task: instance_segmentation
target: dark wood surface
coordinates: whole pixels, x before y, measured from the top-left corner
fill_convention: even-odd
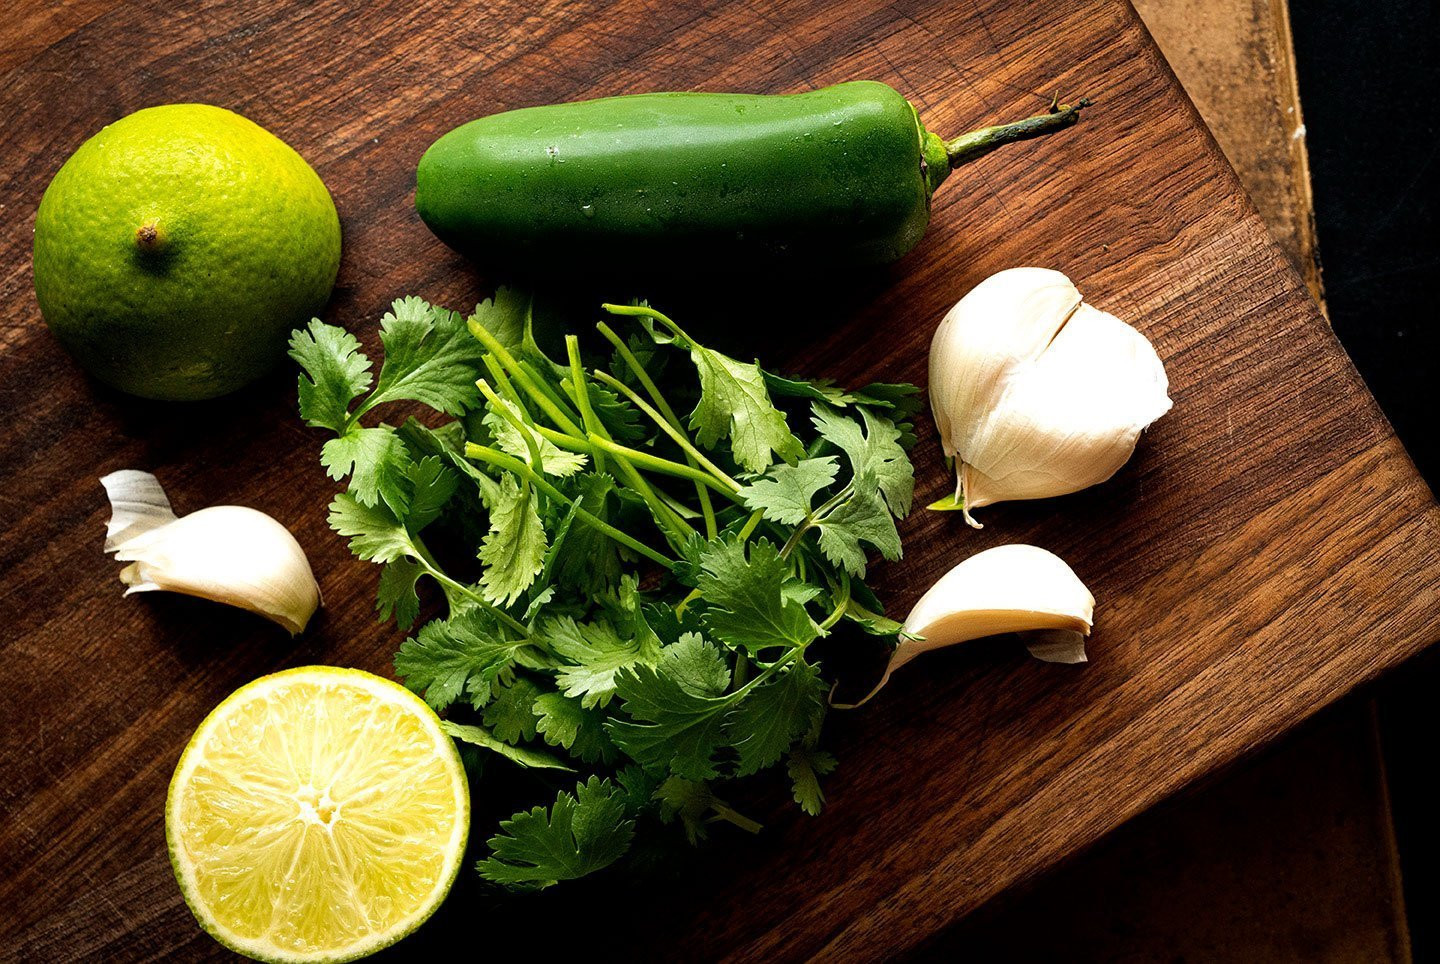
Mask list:
[[[173,407],[126,400],[84,379],[43,329],[29,284],[29,228],[41,190],[67,153],[106,122],[154,102],[202,100],[237,109],[287,140],[314,164],[335,195],[347,233],[340,283],[328,314],[373,346],[379,311],[403,292],[465,308],[485,283],[429,236],[410,207],[414,161],[435,136],[470,116],[527,104],[657,88],[793,90],[859,76],[889,81],[913,99],[932,128],[951,132],[1033,111],[1041,91],[1087,92],[1101,102],[1079,129],[993,157],[953,177],[937,200],[934,225],[919,251],[880,277],[827,279],[822,312],[790,317],[775,345],[749,348],[804,374],[923,381],[929,336],[944,309],[987,273],[1023,262],[1065,269],[1094,303],[1133,321],[1154,340],[1170,372],[1176,409],[1147,434],[1134,461],[1111,483],[1074,498],[988,509],[983,533],[922,510],[905,523],[906,560],[881,569],[880,594],[899,613],[958,558],[998,542],[1032,541],[1066,557],[1099,599],[1091,665],[1079,669],[1038,664],[994,641],[911,664],[872,706],[836,719],[829,737],[843,764],[827,786],[831,807],[814,821],[785,808],[778,784],[752,802],[770,819],[759,840],[723,838],[679,879],[638,892],[586,889],[500,907],[467,882],[408,949],[462,937],[481,950],[506,926],[541,919],[556,951],[593,942],[597,920],[642,951],[753,958],[870,957],[925,949],[948,924],[1440,638],[1440,512],[1129,7],[1120,3],[900,3],[672,4],[621,0],[612,4],[185,4],[86,5],[37,44],[20,16],[1,26],[0,207],[12,228],[0,241],[0,626],[0,686],[8,723],[0,732],[0,957],[132,959],[219,954],[189,918],[171,878],[163,846],[163,794],[174,760],[203,713],[237,685],[279,667],[325,661],[387,672],[400,636],[371,617],[375,570],[351,558],[323,522],[331,484],[315,462],[321,439],[295,419],[291,378],[278,377],[222,402]],[[292,527],[310,554],[328,606],[310,634],[294,644],[253,619],[183,598],[120,599],[115,565],[99,551],[106,511],[97,476],[123,466],[156,470],[180,511],[227,501],[257,506]],[[917,463],[923,500],[949,489],[932,428],[922,418]],[[743,278],[713,300],[744,301]]]

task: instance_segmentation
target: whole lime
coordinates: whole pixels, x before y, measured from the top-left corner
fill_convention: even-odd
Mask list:
[[[264,374],[285,356],[287,334],[322,309],[333,287],[340,258],[340,224],[333,201],[319,176],[294,150],[260,126],[226,109],[200,104],[175,104],[140,110],[108,126],[85,142],[63,165],[42,197],[36,220],[33,257],[36,294],[44,319],[61,342],[97,379],[129,393],[155,399],[206,399],[228,393]]]

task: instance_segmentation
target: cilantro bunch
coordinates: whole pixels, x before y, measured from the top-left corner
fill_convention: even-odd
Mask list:
[[[898,631],[863,581],[869,555],[900,558],[896,521],[911,510],[910,417],[919,407],[915,386],[878,384],[848,392],[826,382],[784,378],[701,345],[669,318],[646,306],[604,306],[614,324],[596,324],[603,357],[584,358],[577,335],[564,336],[564,358],[551,358],[537,345],[528,297],[503,288],[467,319],[413,297],[396,301],[380,324],[384,358],[377,375],[352,334],[317,320],[292,335],[291,356],[300,364],[299,409],[307,424],[333,432],[320,457],[332,477],[349,485],[330,505],[330,522],[360,558],[381,564],[377,609],[408,630],[420,616],[419,581],[433,580],[449,610],[404,641],[395,658],[396,673],[447,718],[444,725],[474,760],[493,753],[525,768],[577,772],[576,787],[502,822],[478,871],[495,884],[534,889],[601,870],[625,856],[636,834],[677,822],[693,844],[715,820],[760,829],[721,798],[724,785],[784,764],[795,802],[812,815],[823,805],[820,781],[837,763],[820,745],[828,691],[810,647],[843,622],[891,640]],[[395,402],[421,403],[438,415],[392,425],[366,417]],[[430,542],[468,546],[459,564],[443,565]]]

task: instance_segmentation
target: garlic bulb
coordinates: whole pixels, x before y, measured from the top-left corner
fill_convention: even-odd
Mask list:
[[[177,518],[158,480],[149,473],[126,469],[101,478],[112,506],[104,549],[128,564],[119,574],[128,587],[125,593],[164,590],[188,594],[246,609],[270,619],[298,636],[320,604],[319,590],[305,554],[290,532],[273,518],[254,509],[237,506],[214,506]]]
[[[1084,662],[1083,641],[1093,624],[1094,597],[1064,560],[1045,550],[1030,545],[1012,544],[991,548],[963,560],[937,581],[917,603],[905,620],[902,636],[878,685],[858,703],[837,708],[852,708],[869,700],[887,683],[893,671],[929,650],[1003,633],[1020,633],[1035,657],[1054,662]]]
[[[1045,498],[1074,492],[1107,480],[1131,457],[1141,431],[1171,408],[1165,369],[1149,341],[1130,325],[1087,304],[1070,280],[1059,272],[1037,267],[1003,270],[980,283],[949,311],[933,336],[929,370],[931,407],[946,455],[955,459],[957,478],[956,498],[971,526],[980,527],[970,514],[973,509],[1002,501]],[[954,503],[937,503],[934,508],[955,508]]]

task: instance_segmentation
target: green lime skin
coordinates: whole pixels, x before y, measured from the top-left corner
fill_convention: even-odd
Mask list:
[[[36,295],[44,319],[65,348],[98,380],[133,395],[161,400],[200,400],[227,394],[265,374],[284,358],[288,332],[320,312],[330,295],[339,267],[341,235],[338,213],[324,183],[300,155],[262,127],[228,110],[203,104],[174,104],[140,110],[100,130],[69,158],[46,189],[36,217],[33,257]]]

